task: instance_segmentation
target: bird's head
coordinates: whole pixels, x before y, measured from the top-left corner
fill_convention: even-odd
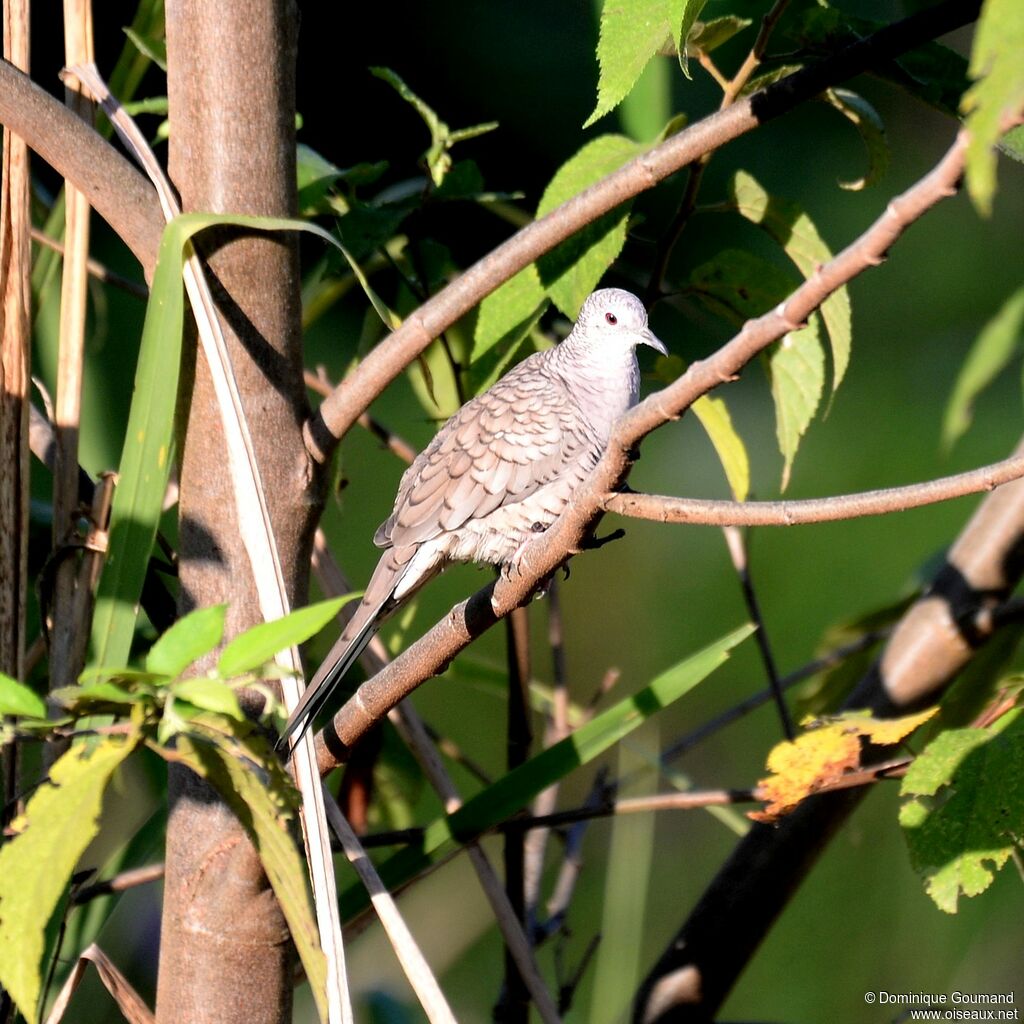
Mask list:
[[[646,309],[640,299],[628,291],[614,288],[596,290],[585,300],[577,319],[574,334],[582,335],[589,343],[600,347],[633,348],[640,344],[649,346],[664,355],[668,354],[665,345],[650,331]]]

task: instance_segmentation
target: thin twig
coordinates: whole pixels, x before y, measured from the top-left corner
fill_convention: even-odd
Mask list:
[[[112,877],[78,889],[73,893],[72,902],[76,905],[82,905],[101,897],[121,892],[162,879],[164,875],[164,865],[162,862],[123,871]]]
[[[750,570],[747,547],[743,534],[735,527],[726,527],[723,531],[733,566],[738,578],[751,621],[758,625],[755,638],[769,684],[769,689],[774,699],[785,738],[792,741],[795,734],[793,722],[786,704],[782,686]]]
[[[901,512],[988,491],[1024,476],[1024,456],[1015,454],[1005,459],[961,473],[915,484],[830,497],[797,500],[740,502],[655,495],[630,492],[608,494],[602,504],[603,509],[620,515],[666,523],[720,526],[788,526],[837,521]]]
[[[143,284],[126,277],[108,267],[91,256],[87,261],[86,265],[89,274],[104,284],[108,284],[136,297],[145,300],[149,296],[148,288]],[[55,252],[63,258],[65,251],[65,245],[58,240],[52,238],[39,228],[33,226],[31,236],[33,241]]]

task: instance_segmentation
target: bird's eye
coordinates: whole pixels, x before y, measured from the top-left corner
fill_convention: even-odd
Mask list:
[[[617,318],[615,314],[611,312],[606,312],[605,317],[607,323],[611,325],[617,324]]]

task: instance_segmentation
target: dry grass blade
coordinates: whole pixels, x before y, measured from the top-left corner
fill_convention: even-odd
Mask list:
[[[84,661],[84,642],[89,634],[89,622],[75,620],[76,611],[88,612],[88,603],[76,599],[77,567],[75,558],[59,556],[73,536],[79,497],[78,462],[88,286],[88,256],[90,240],[90,206],[85,194],[66,181],[65,245],[61,284],[58,363],[54,422],[56,433],[56,461],[53,492],[53,547],[58,556],[54,588],[50,656],[50,686],[54,689],[74,684]],[[92,9],[90,0],[64,0],[65,59],[68,65],[93,61]],[[65,77],[65,104],[84,120],[92,122],[94,107],[76,79]],[[60,752],[61,744],[50,751],[54,757]]]
[[[199,261],[193,251],[185,265],[184,280],[196,323],[202,349],[210,370],[223,422],[240,533],[253,571],[262,614],[269,621],[287,615],[289,606],[278,552],[271,527],[267,501],[241,399],[214,304]],[[314,760],[312,738],[308,736],[294,748],[293,761],[297,782],[303,798],[303,824],[321,942],[328,964],[327,1004],[329,1021],[349,1024],[354,1020],[347,985],[341,928],[336,899],[336,886],[321,785]],[[181,212],[177,200],[158,162],[132,120],[110,94],[94,68],[71,68],[99,99],[119,135],[152,179],[168,222]],[[297,649],[293,648],[277,656],[286,674],[281,685],[287,710],[292,710],[301,695],[301,665]]]
[[[372,862],[339,808],[329,794],[325,794],[328,819],[343,848],[345,854],[365,886],[390,942],[430,1024],[456,1024],[456,1019],[433,973],[401,915],[393,898],[384,885]]]
[[[103,984],[116,1003],[124,1019],[131,1024],[155,1024],[155,1017],[125,977],[104,952],[96,944],[92,944],[82,952],[60,992],[46,1020],[46,1024],[57,1024],[63,1019],[71,999],[78,987],[90,962],[94,964]]]
[[[5,527],[0,533],[0,578],[6,583],[0,590],[0,669],[17,678],[24,678],[25,610],[28,592],[27,555],[29,504],[29,441],[31,220],[30,215],[30,180],[28,150],[24,140],[4,130],[0,179],[0,347],[0,521]],[[3,0],[3,56],[15,66],[28,69],[29,15],[27,0]],[[4,783],[0,806],[14,808],[19,789],[17,748],[13,743],[3,747],[0,768]]]

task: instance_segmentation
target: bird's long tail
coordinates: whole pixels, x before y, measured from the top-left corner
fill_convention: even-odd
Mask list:
[[[393,600],[395,592],[409,568],[409,563],[398,565],[389,551],[380,561],[369,582],[359,606],[313,677],[286,723],[276,747],[279,752],[287,748],[293,736],[296,743],[329,700],[338,685],[383,623],[399,604]]]

